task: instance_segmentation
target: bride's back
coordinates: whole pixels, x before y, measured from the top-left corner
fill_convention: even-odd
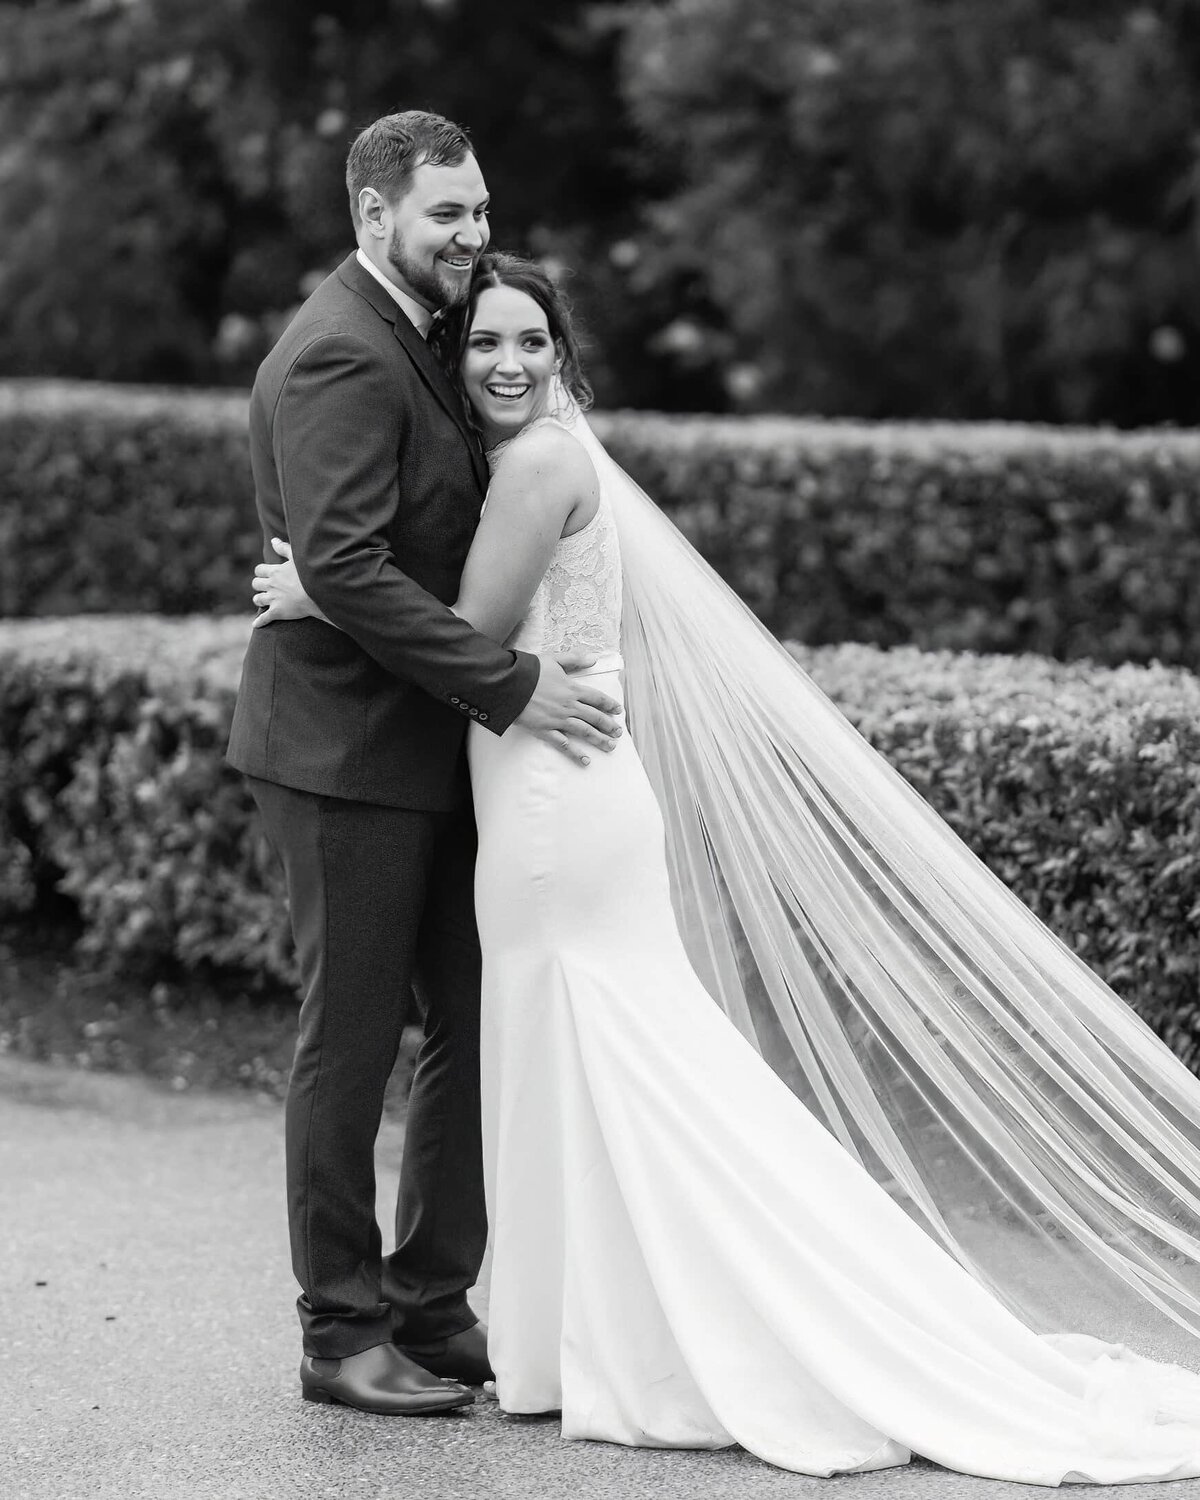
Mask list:
[[[619,657],[622,586],[621,561],[615,524],[601,485],[598,506],[593,516],[580,529],[561,537],[521,622],[506,642],[507,646],[536,654],[578,652],[597,655],[605,665],[611,657]],[[488,454],[493,474],[497,473],[508,455],[536,428],[551,424],[570,434],[569,425],[549,416],[532,421],[515,437]]]

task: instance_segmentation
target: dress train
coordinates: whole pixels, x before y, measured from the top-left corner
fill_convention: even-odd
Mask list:
[[[561,1410],[564,1436],[647,1446],[714,1448],[737,1442],[774,1465],[814,1476],[904,1464],[913,1452],[963,1473],[1033,1483],[1146,1481],[1200,1475],[1200,1376],[1089,1337],[1036,1335],[929,1237],[806,1109],[711,1000],[691,967],[674,922],[659,809],[629,737],[583,770],[518,727],[498,738],[472,726],[469,745],[480,842],[476,900],[484,955],[482,1050],[485,1170],[492,1237],[488,1340],[501,1406],[516,1413]],[[596,685],[619,698],[620,676],[596,675]]]

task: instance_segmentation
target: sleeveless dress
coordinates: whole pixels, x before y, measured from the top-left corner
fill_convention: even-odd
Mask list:
[[[1200,1475],[1200,1377],[1086,1336],[1041,1337],[1028,1329],[925,1234],[780,1081],[704,990],[688,961],[672,910],[660,811],[628,734],[584,769],[516,725],[499,737],[471,725],[469,751],[480,842],[475,896],[482,947],[482,1093],[485,1178],[490,1229],[489,1348],[501,1407],[518,1414],[561,1410],[563,1436],[644,1446],[716,1448],[738,1443],[774,1465],[817,1476],[904,1464],[914,1452],[962,1473],[1040,1484],[1129,1482]],[[588,526],[561,541],[512,643],[535,653],[582,649],[598,654],[593,682],[620,700],[620,560],[615,526],[603,503]]]

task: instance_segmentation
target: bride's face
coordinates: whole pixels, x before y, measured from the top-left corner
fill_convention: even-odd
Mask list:
[[[484,289],[477,301],[463,357],[462,376],[466,392],[489,444],[514,434],[545,409],[558,355],[544,311],[531,297],[515,288],[504,286]]]

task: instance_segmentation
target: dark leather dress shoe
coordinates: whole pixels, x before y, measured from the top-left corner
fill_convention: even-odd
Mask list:
[[[488,1357],[486,1327],[479,1323],[446,1339],[427,1344],[403,1344],[397,1345],[410,1359],[432,1374],[453,1379],[469,1385],[479,1385],[495,1379]]]
[[[421,1415],[447,1411],[474,1403],[474,1394],[463,1386],[432,1377],[428,1371],[414,1363],[392,1344],[382,1344],[339,1360],[305,1356],[299,1369],[304,1400],[328,1404],[342,1404],[379,1415]]]

